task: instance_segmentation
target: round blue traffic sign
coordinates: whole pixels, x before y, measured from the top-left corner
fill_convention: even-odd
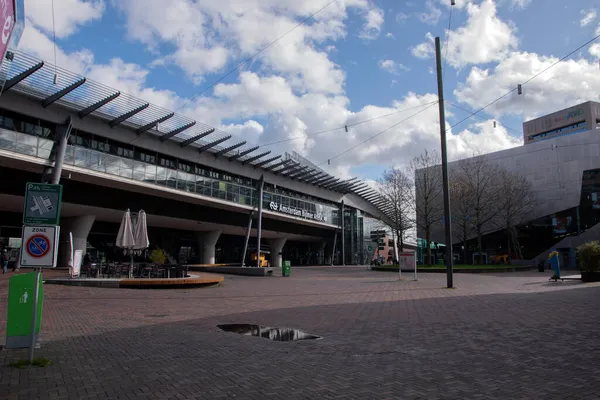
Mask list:
[[[47,255],[50,250],[50,241],[45,235],[37,234],[32,236],[27,240],[25,248],[27,252],[31,257],[36,258],[41,258]]]

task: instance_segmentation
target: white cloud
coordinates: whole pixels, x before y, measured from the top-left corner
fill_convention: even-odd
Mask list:
[[[514,8],[518,8],[523,9],[527,7],[527,6],[531,4],[532,0],[511,0],[511,7]]]
[[[482,64],[502,60],[513,50],[517,48],[518,42],[514,32],[515,28],[500,19],[497,15],[497,10],[494,0],[484,0],[480,5],[472,4],[467,5],[468,20],[464,25],[451,32],[447,43],[448,49],[447,53],[448,63],[453,66],[459,68],[471,64]],[[412,50],[413,55],[420,58],[428,58],[434,56],[434,48],[432,42],[432,36],[428,33],[425,41],[416,46]]]
[[[405,23],[408,19],[409,17],[407,14],[400,12],[396,14],[395,19],[397,23],[401,24]]]
[[[395,36],[390,32],[389,31],[386,35],[386,37],[396,40]]]
[[[252,120],[248,120],[241,124],[227,124],[221,125],[220,129],[229,133],[250,143],[258,143],[262,134],[263,134],[265,129],[261,124],[256,121]]]
[[[426,40],[425,41],[415,46],[411,49],[411,53],[417,58],[426,59],[431,57],[435,53],[434,40],[434,36],[429,32],[425,35]]]
[[[381,8],[373,7],[369,9],[366,15],[366,21],[361,30],[359,37],[363,39],[370,40],[376,39],[379,35],[381,31],[381,28],[384,22],[384,12]]]
[[[597,16],[597,11],[594,9],[591,9],[587,10],[581,10],[581,13],[580,26],[583,27],[587,26],[595,20]]]
[[[523,86],[523,95],[519,95],[515,92],[492,105],[486,110],[497,117],[508,114],[521,115],[527,119],[567,107],[584,101],[600,99],[600,76],[597,62],[584,59],[562,61]],[[515,88],[520,83],[524,82],[558,61],[556,57],[524,52],[515,52],[493,68],[483,69],[476,67],[472,68],[465,82],[459,85],[454,93],[459,101],[469,104],[474,110],[482,107]]]
[[[37,28],[35,28],[30,20],[26,18],[25,23],[25,28],[19,44],[19,49],[36,56],[44,60],[54,64],[54,49],[53,42]],[[67,54],[57,46],[56,57],[56,64],[59,66],[80,74],[84,74],[93,62],[94,56],[90,50],[84,49],[71,53]]]
[[[80,26],[90,23],[101,18],[105,10],[105,4],[104,0],[60,0],[54,2],[54,21],[56,38],[65,38],[75,33]],[[52,7],[52,2],[49,0],[28,0],[26,3],[26,15],[37,27],[47,34],[53,33]]]
[[[379,60],[378,64],[380,68],[387,72],[394,74],[398,74],[400,70],[407,71],[409,71],[409,68],[404,65],[403,64],[394,62],[393,60],[386,59],[384,60]]]
[[[293,83],[294,90],[300,92],[316,90],[331,93],[342,93],[345,80],[345,73],[328,58],[325,42],[339,40],[347,35],[344,22],[349,8],[357,8],[366,21],[361,33],[373,38],[379,34],[383,20],[383,12],[369,4],[368,0],[348,0],[331,3],[303,25],[297,26],[299,22],[324,6],[320,0],[296,1],[292,0],[208,0],[200,2],[193,0],[173,0],[165,10],[163,0],[124,0],[117,3],[127,18],[127,27],[130,37],[143,43],[152,51],[174,47],[174,51],[161,56],[154,65],[178,65],[196,83],[201,82],[207,73],[217,73],[254,54],[285,34],[285,38],[271,46],[252,61],[268,73],[279,73]]]
[[[600,58],[600,43],[595,43],[591,45],[589,51],[590,54],[595,57]]]
[[[426,5],[426,11],[418,14],[419,19],[424,23],[432,25],[436,25],[439,21],[442,15],[442,11],[436,6],[432,0],[427,0]]]

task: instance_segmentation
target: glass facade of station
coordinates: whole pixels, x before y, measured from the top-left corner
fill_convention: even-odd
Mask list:
[[[232,174],[192,162],[112,140],[86,132],[73,130],[69,142],[64,163],[116,176],[214,198],[247,206],[256,207],[258,203],[258,182],[253,179]],[[0,149],[7,150],[48,160],[52,149],[54,132],[56,128],[53,124],[6,111],[0,111]],[[263,209],[331,225],[341,226],[340,216],[341,204],[320,199],[267,183],[265,183],[263,195]],[[363,258],[363,217],[360,211],[349,207],[345,207],[344,223],[345,229],[344,238],[345,264],[358,264]],[[336,247],[341,251],[340,236]]]

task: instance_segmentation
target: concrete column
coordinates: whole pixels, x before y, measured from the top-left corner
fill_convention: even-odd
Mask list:
[[[325,251],[327,243],[328,242],[322,241],[320,244],[318,260],[319,265],[324,265],[325,263]]]
[[[282,238],[276,239],[269,239],[267,242],[270,248],[271,252],[271,267],[278,268],[282,268],[282,255],[280,254],[287,240],[288,239]]]
[[[202,264],[215,264],[215,246],[221,234],[220,230],[216,231],[206,232],[198,232],[196,236],[198,243],[198,249],[201,256],[201,260]]]
[[[70,255],[69,232],[73,235],[74,250],[81,250],[85,256],[87,245],[87,239],[95,220],[95,215],[87,215],[83,216],[70,218],[62,218],[61,223],[58,262],[58,267],[67,267],[70,259]]]

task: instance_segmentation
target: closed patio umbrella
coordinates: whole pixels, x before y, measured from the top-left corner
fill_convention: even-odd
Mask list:
[[[144,210],[140,210],[137,217],[136,225],[134,231],[134,250],[138,251],[138,254],[141,254],[141,252],[149,247],[149,241],[147,229],[147,223],[146,214]]]
[[[131,218],[131,214],[129,209],[127,209],[123,216],[115,244],[118,248],[122,248],[125,254],[129,254],[131,257],[131,264],[129,273],[129,277],[132,278],[133,268],[133,250],[135,245],[135,241],[132,224]]]

